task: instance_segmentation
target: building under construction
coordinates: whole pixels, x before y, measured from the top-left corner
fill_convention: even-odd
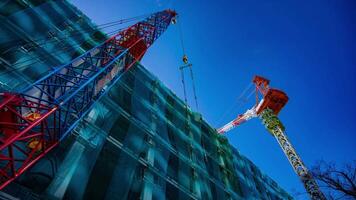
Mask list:
[[[154,14],[111,37],[111,33],[103,33],[100,26],[95,25],[82,12],[66,1],[34,0],[9,0],[0,2],[0,83],[2,96],[0,98],[0,136],[1,147],[0,168],[1,199],[213,199],[264,199],[268,200],[293,199],[277,183],[263,173],[250,161],[229,144],[225,136],[220,134],[206,122],[200,114],[192,111],[186,104],[167,88],[139,62],[147,49],[164,31],[175,18],[175,11],[164,11]],[[132,32],[138,29],[143,39],[133,40]],[[159,30],[150,31],[150,27],[157,27],[158,22]]]

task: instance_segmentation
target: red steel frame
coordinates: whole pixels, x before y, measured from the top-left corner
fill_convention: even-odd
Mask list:
[[[56,68],[46,76],[42,78],[18,93],[0,93],[0,190],[22,174],[57,145],[67,136],[80,120],[90,109],[97,100],[115,84],[122,74],[143,57],[146,51],[152,44],[168,27],[172,20],[177,16],[173,10],[166,10],[151,15],[146,19],[113,36],[102,44],[90,50],[70,63]]]

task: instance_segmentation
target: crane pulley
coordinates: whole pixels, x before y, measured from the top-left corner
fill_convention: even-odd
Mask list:
[[[252,108],[248,110],[243,114],[239,115],[238,117],[217,130],[218,134],[223,134],[229,131],[247,121],[255,117],[259,117],[262,121],[268,131],[275,137],[283,151],[290,163],[293,169],[298,176],[302,182],[307,192],[310,196],[312,200],[324,200],[326,199],[322,192],[320,191],[319,187],[297,153],[284,132],[284,127],[283,125],[277,116],[278,114],[288,101],[287,95],[282,91],[274,88],[270,88],[269,83],[270,81],[264,78],[259,76],[254,76],[253,83],[255,84],[256,96],[256,104]],[[260,100],[259,96],[262,96],[262,99]]]

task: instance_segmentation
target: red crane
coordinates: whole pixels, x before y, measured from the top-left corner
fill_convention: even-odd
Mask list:
[[[287,157],[289,161],[295,172],[298,176],[302,182],[307,192],[310,196],[312,200],[324,200],[326,199],[322,192],[320,191],[319,187],[297,153],[284,132],[284,127],[283,125],[277,116],[281,110],[286,104],[288,101],[288,96],[282,91],[274,88],[270,88],[269,83],[270,81],[264,78],[259,76],[254,76],[253,83],[255,84],[256,94],[256,103],[251,109],[247,110],[244,114],[240,115],[235,119],[217,130],[219,134],[223,134],[238,126],[247,121],[255,117],[259,117],[262,121],[266,128],[277,140],[280,146]],[[263,96],[261,100],[259,100],[259,96]]]
[[[176,12],[172,10],[166,10],[154,14],[122,31],[65,65],[54,68],[49,74],[17,93],[0,93],[0,189],[3,188],[33,165],[55,147],[63,140],[86,114],[97,100],[114,85],[124,72],[143,57],[146,51],[154,42],[168,27],[171,22],[175,22]]]

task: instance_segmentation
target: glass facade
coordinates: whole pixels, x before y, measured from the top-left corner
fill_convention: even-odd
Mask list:
[[[36,80],[45,75],[51,68],[68,62],[104,40],[106,36],[98,30],[94,24],[82,13],[77,9],[66,1],[62,0],[53,1],[37,0],[5,0],[0,2],[0,82],[0,90],[15,91]]]
[[[230,145],[225,137],[218,134],[202,117],[199,113],[192,112],[173,92],[168,89],[154,76],[138,63],[123,75],[116,85],[112,87],[106,96],[96,103],[94,107],[74,130],[71,135],[54,150],[1,192],[0,198],[43,199],[188,199],[261,199],[272,200],[292,198],[271,179],[265,175],[251,162]],[[42,76],[54,66],[67,62],[106,38],[80,11],[66,1],[34,1],[6,1],[0,4],[1,23],[7,28],[0,28],[0,53],[1,66],[0,77],[2,90],[16,90]],[[58,41],[52,43],[43,41],[57,37]],[[42,38],[43,44],[37,43],[35,39]],[[32,60],[40,61],[31,65]],[[64,45],[69,49],[64,49],[59,43]],[[77,31],[70,33],[71,28]]]

